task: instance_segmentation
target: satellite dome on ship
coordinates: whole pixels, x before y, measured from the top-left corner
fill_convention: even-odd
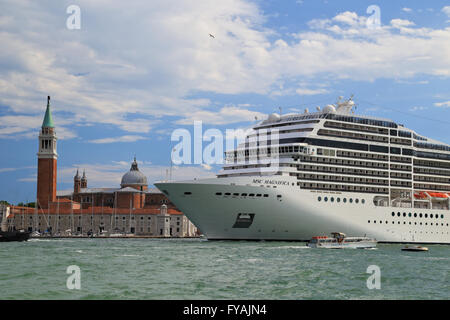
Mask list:
[[[137,187],[143,186],[147,186],[147,179],[145,175],[139,171],[138,166],[136,159],[135,157],[134,160],[129,171],[123,175],[121,182],[121,187],[123,188],[128,186]]]

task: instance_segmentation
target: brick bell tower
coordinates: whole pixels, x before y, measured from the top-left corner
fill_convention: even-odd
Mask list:
[[[56,201],[57,169],[57,144],[56,146],[57,139],[54,124],[52,118],[50,107],[50,96],[48,96],[46,111],[39,137],[39,150],[37,154],[38,158],[37,189],[37,204],[38,208],[46,209],[49,207],[49,203]]]

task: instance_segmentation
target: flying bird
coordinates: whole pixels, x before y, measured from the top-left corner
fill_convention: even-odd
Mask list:
[[[209,34],[210,37],[215,38],[215,36],[211,34]]]

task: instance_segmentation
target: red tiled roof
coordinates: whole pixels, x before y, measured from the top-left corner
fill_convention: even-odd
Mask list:
[[[55,211],[53,208],[49,210],[47,209],[39,209],[36,213],[40,215],[44,214],[57,215],[68,215],[72,214],[99,215],[103,214],[106,215],[116,214],[125,215],[130,214],[130,209],[121,209],[117,208],[115,209],[108,207],[90,207],[87,209],[75,209],[71,210],[67,208],[60,209],[59,211]],[[141,209],[137,209],[131,210],[131,215],[146,215],[151,214],[155,215],[160,214],[160,208],[143,208]],[[15,210],[14,212],[18,214],[35,214],[36,212],[34,208],[25,208],[28,209],[33,209],[31,210]],[[168,209],[167,213],[171,215],[182,215],[183,213],[175,209]]]

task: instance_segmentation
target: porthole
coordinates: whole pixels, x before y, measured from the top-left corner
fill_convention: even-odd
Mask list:
[[[404,217],[406,217],[406,213],[404,211],[403,216]]]
[[[413,215],[410,213],[409,212],[408,217],[411,217]]]
[[[444,217],[443,213],[441,216],[442,220]]]
[[[424,218],[428,218],[428,214],[423,215],[426,217]]]
[[[338,197],[336,201],[339,203],[340,203],[341,199],[339,198]]]
[[[349,200],[350,203],[353,203],[353,199],[351,197]]]
[[[394,217],[395,216],[395,212],[392,212],[392,216]]]
[[[319,202],[323,199],[319,196],[318,199]]]
[[[334,202],[334,197],[331,197],[330,200],[332,202]]]
[[[421,214],[420,212],[419,217],[422,218],[423,216],[422,212]]]
[[[417,217],[417,213],[414,213],[414,217]]]
[[[343,202],[346,203],[347,201],[346,197],[345,199],[344,197]]]
[[[399,213],[398,211],[397,216],[400,217],[401,215],[400,211]]]
[[[324,197],[324,201],[327,202],[328,201],[328,197]]]
[[[363,199],[361,200],[362,204],[365,204],[365,199]]]
[[[433,218],[433,214],[430,214],[430,218]]]
[[[359,203],[359,199],[355,199],[355,203],[358,204]]]

